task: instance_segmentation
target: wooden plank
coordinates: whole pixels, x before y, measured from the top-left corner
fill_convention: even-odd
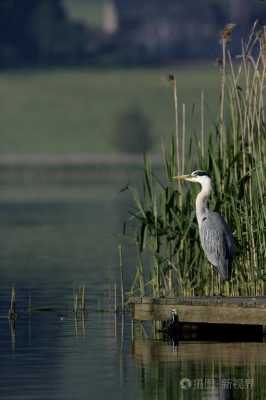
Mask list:
[[[215,304],[224,305],[241,306],[245,307],[256,306],[266,307],[266,296],[249,297],[247,296],[243,297],[227,296],[229,297],[221,296],[190,296],[186,297],[166,297],[162,298],[142,297],[133,297],[129,299],[129,304],[185,304],[206,305],[204,304],[211,305]]]
[[[197,323],[235,324],[262,325],[266,325],[266,298],[221,298],[219,303],[217,299],[209,300],[204,303],[205,299],[197,299],[196,301],[186,298],[156,299],[145,298],[140,302],[132,303],[133,319],[140,320],[165,320],[169,318],[172,309],[176,310],[180,322]]]

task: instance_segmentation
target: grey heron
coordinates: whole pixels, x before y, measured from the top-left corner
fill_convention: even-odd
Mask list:
[[[208,173],[200,170],[197,170],[188,175],[175,176],[174,179],[180,180],[184,180],[201,184],[201,189],[196,198],[196,214],[199,230],[201,245],[208,260],[215,268],[219,273],[223,281],[224,280],[228,280],[230,276],[230,268],[235,252],[235,242],[231,231],[224,219],[219,213],[211,211],[207,208],[207,203],[211,190],[211,178]]]

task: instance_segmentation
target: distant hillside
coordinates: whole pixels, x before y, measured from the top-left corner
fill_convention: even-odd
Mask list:
[[[91,6],[90,11],[86,13],[79,7],[86,5],[80,1],[79,6],[77,0],[68,3],[76,6],[72,8],[73,14],[66,5],[63,0],[28,0],[21,6],[21,0],[5,0],[0,2],[0,68],[9,68],[29,66],[66,65],[73,65],[90,64],[101,47],[104,41],[100,30],[94,29],[88,22],[88,18],[81,21],[78,17],[78,12],[90,17],[96,21],[93,16],[96,15],[96,3],[88,2]]]

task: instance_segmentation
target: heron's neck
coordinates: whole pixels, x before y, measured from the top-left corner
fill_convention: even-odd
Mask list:
[[[196,213],[197,219],[199,224],[201,224],[203,219],[208,211],[207,205],[207,201],[211,191],[211,183],[209,182],[205,182],[207,183],[202,184],[202,189],[198,195],[197,194],[196,203]]]

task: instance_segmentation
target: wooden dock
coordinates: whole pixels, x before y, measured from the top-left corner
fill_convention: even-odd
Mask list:
[[[171,310],[176,310],[179,322],[182,323],[208,324],[223,324],[246,325],[255,325],[266,326],[266,296],[254,297],[224,297],[220,296],[200,297],[167,297],[163,298],[139,297],[130,299],[130,304],[132,308],[132,315],[134,320],[145,321],[149,320],[160,321],[167,320],[170,316]]]

